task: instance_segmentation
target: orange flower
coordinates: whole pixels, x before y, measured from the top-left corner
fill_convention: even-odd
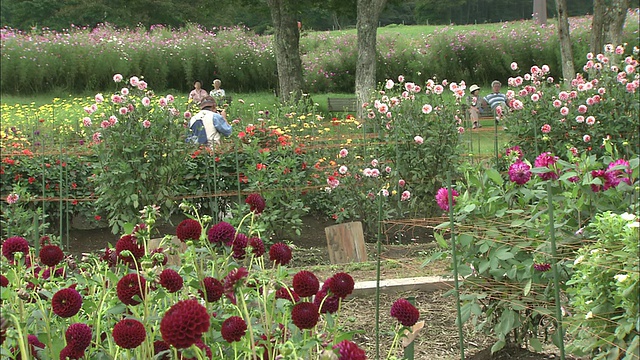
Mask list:
[[[25,155],[29,156],[33,156],[34,155],[29,149],[25,149],[21,152]]]
[[[241,130],[238,134],[238,138],[242,139],[243,138],[246,136],[246,133],[242,131]]]

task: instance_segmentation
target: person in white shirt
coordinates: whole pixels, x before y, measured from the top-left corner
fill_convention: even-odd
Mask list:
[[[225,92],[224,90],[220,88],[221,84],[221,80],[219,79],[215,79],[213,82],[214,89],[212,89],[209,94],[209,95],[213,97],[223,97],[225,96]]]

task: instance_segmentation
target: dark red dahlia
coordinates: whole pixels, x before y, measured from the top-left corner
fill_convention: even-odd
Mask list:
[[[210,347],[206,345],[200,340],[198,340],[195,344],[195,346],[202,350],[207,357],[207,358],[212,359],[212,353]],[[197,356],[188,358],[183,354],[181,352],[180,355],[179,359],[182,360],[197,360]]]
[[[164,341],[160,340],[156,340],[154,343],[154,355],[158,355],[162,352],[170,350],[170,346]],[[162,354],[164,355],[157,360],[168,360],[171,358],[170,357],[169,353]]]
[[[53,296],[51,301],[53,312],[57,315],[63,318],[67,318],[76,315],[80,309],[82,305],[82,297],[76,289],[72,288],[65,288],[56,292]]]
[[[168,263],[168,258],[166,254],[164,252],[164,248],[163,250],[162,246],[151,251],[150,254],[153,260],[152,265],[155,266],[161,265],[164,266]]]
[[[211,227],[208,231],[208,238],[210,242],[216,244],[220,244],[231,245],[234,239],[236,231],[234,227],[230,224],[222,221],[217,224]]]
[[[240,341],[245,334],[247,329],[246,321],[245,323],[244,319],[238,316],[232,316],[225,320],[222,325],[221,332],[222,336],[227,342],[231,343],[235,341]]]
[[[293,306],[291,317],[294,324],[300,329],[309,329],[313,328],[317,324],[319,317],[318,307],[314,304],[309,302],[300,302]]]
[[[265,247],[263,242],[260,238],[256,237],[253,237],[249,239],[249,245],[252,249],[252,253],[257,257],[258,257],[262,256],[265,252]]]
[[[16,236],[15,237],[11,237],[5,240],[2,245],[2,253],[9,261],[14,262],[14,254],[18,252],[22,252],[24,257],[29,254],[29,245],[26,239],[22,237]]]
[[[326,290],[320,290],[314,298],[314,304],[320,309],[320,313],[330,313],[332,314],[338,311],[340,302],[340,298],[335,295],[329,295]]]
[[[75,360],[82,359],[84,356],[84,349],[76,349],[69,345],[68,345],[62,349],[60,353],[60,360]]]
[[[234,286],[242,280],[247,277],[248,273],[248,269],[242,267],[231,270],[225,277],[223,283],[224,291],[227,292],[233,291]]]
[[[204,291],[200,290],[199,292],[205,301],[209,302],[213,302],[217,301],[221,298],[224,291],[223,284],[219,280],[212,277],[205,277],[202,282]]]
[[[8,287],[9,283],[9,281],[7,277],[3,275],[0,275],[0,287]]]
[[[124,304],[129,305],[138,305],[141,301],[133,298],[137,295],[140,299],[144,299],[146,292],[146,282],[145,278],[135,273],[131,273],[126,275],[119,280],[117,284],[117,296]]]
[[[292,257],[292,252],[289,246],[284,243],[279,242],[274,244],[270,248],[269,253],[270,261],[275,261],[276,264],[283,265],[287,265],[291,261]]]
[[[338,349],[338,360],[367,360],[366,354],[364,350],[359,348],[356,344],[348,340],[344,340],[334,346],[334,349]]]
[[[301,297],[309,297],[315,295],[318,291],[320,287],[319,282],[315,274],[309,271],[303,270],[294,275],[293,280],[293,287],[296,293]]]
[[[104,254],[101,256],[101,260],[107,263],[110,267],[114,267],[116,265],[117,261],[117,255],[114,249],[106,247],[105,250]]]
[[[403,325],[408,327],[414,325],[418,320],[420,316],[418,309],[408,301],[406,299],[400,298],[394,302],[391,308],[390,315],[395,318]]]
[[[275,295],[276,299],[283,299],[288,300],[294,303],[298,302],[300,300],[300,296],[296,293],[294,289],[290,289],[286,287],[281,287],[281,288],[277,290]]]
[[[174,293],[182,289],[183,285],[183,279],[175,270],[171,269],[164,269],[160,275],[160,283],[169,293]]]
[[[244,259],[246,254],[246,248],[248,244],[248,239],[246,235],[241,233],[236,234],[236,235],[232,245],[233,257],[240,260]]]
[[[65,333],[65,337],[67,342],[67,346],[76,350],[84,352],[85,349],[89,346],[91,342],[92,334],[91,328],[87,325],[83,323],[75,323],[70,325],[67,329]]]
[[[185,219],[177,226],[176,231],[178,239],[184,242],[188,240],[199,240],[202,232],[202,228],[201,224],[197,221],[192,219]]]
[[[113,338],[116,344],[121,347],[127,349],[134,349],[143,343],[146,337],[146,331],[143,324],[137,320],[133,319],[125,319],[118,322],[114,327],[112,333]]]
[[[145,255],[145,250],[143,244],[138,242],[136,237],[131,235],[125,235],[120,238],[116,244],[116,253],[118,258],[126,264],[130,266],[134,266],[137,261]],[[132,256],[121,254],[121,253],[126,250],[130,251]]]
[[[253,193],[248,195],[245,201],[250,207],[250,211],[254,211],[256,214],[260,214],[264,210],[266,205],[265,201],[260,194],[256,193]]]
[[[333,294],[343,299],[347,296],[352,293],[355,285],[353,278],[349,274],[342,272],[335,274],[331,279],[329,284],[329,288]]]
[[[32,334],[28,335],[28,342],[30,350],[31,356],[36,359],[40,358],[38,354],[37,353],[38,350],[43,349],[45,348],[45,344],[40,341],[39,340],[36,335]]]
[[[62,250],[56,245],[46,245],[41,248],[39,255],[40,259],[43,264],[51,267],[55,266],[61,262],[64,258],[64,254]]]
[[[202,334],[208,330],[210,325],[210,317],[205,307],[199,304],[197,300],[192,299],[188,300],[180,301],[172,306],[165,314],[160,325],[160,330],[163,340],[167,343],[177,348],[185,348],[189,347],[201,339]]]
[[[545,272],[550,270],[551,269],[551,265],[548,263],[534,263],[534,265],[533,266],[536,271]]]

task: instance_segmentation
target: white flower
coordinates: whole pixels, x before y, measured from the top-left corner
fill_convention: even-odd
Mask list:
[[[576,265],[580,263],[584,260],[584,255],[580,255],[579,257],[574,260],[574,265]]]
[[[636,221],[628,224],[627,225],[628,227],[633,228],[639,228],[640,226],[640,222]]]
[[[626,212],[620,215],[620,217],[624,220],[629,221],[633,221],[636,217],[636,215],[634,214],[630,214]]]
[[[628,274],[618,274],[614,276],[614,279],[618,282],[623,282],[628,278]]]
[[[593,318],[593,314],[590,310],[585,316],[585,319],[589,319]]]

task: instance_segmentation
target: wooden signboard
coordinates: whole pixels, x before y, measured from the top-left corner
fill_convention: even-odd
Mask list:
[[[367,261],[367,256],[363,233],[362,222],[350,222],[326,227],[325,230],[330,260],[332,264],[336,264],[354,262],[362,262]]]

